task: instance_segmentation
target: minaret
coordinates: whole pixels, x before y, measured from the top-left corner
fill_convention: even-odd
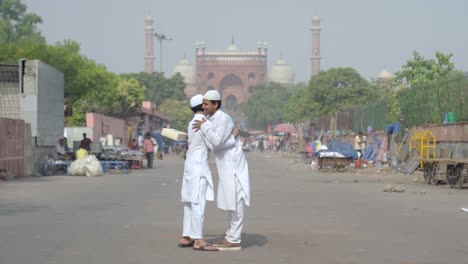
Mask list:
[[[154,59],[153,40],[154,34],[153,23],[153,19],[150,15],[145,18],[145,54],[144,58],[145,64],[144,70],[146,74],[147,73],[150,74],[154,72]]]
[[[312,74],[312,78],[320,72],[320,58],[321,60],[320,53],[320,20],[318,16],[314,16],[312,20],[312,53],[311,60]]]

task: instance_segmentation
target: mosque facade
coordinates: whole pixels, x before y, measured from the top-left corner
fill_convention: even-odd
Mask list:
[[[268,44],[262,41],[257,43],[257,48],[247,51],[240,50],[235,44],[233,39],[226,50],[218,51],[208,50],[205,42],[195,42],[195,58],[193,66],[185,57],[173,68],[173,74],[180,73],[184,78],[186,84],[185,95],[190,97],[196,94],[202,94],[209,90],[215,90],[219,91],[222,97],[224,108],[228,110],[232,110],[239,104],[247,102],[249,97],[254,94],[256,87],[260,84],[268,82],[274,82],[286,86],[293,85],[295,77],[293,70],[281,56],[276,62],[269,67],[268,64]],[[145,18],[145,63],[144,72],[149,73],[154,72],[154,63],[155,59],[153,51],[153,40],[154,36],[153,19],[150,15]],[[314,16],[312,20],[312,32],[311,77],[313,78],[320,70],[320,17]]]
[[[268,82],[276,82],[286,85],[292,85],[294,82],[294,75],[291,68],[282,58],[268,70],[268,44],[265,42],[257,42],[257,50],[244,51],[240,50],[233,41],[228,46],[226,50],[220,51],[209,51],[205,42],[195,42],[195,66],[192,66],[186,58],[182,60],[173,68],[173,74],[179,72],[184,78],[187,85],[185,91],[186,96],[190,97],[196,94],[203,94],[209,90],[216,90],[220,92],[225,110],[235,110],[238,104],[247,103],[248,99],[255,91],[255,87],[260,84]]]

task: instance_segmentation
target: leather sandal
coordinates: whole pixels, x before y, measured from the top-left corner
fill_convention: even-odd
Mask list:
[[[189,247],[193,247],[193,246],[195,242],[193,239],[191,242],[187,244],[181,243],[178,244],[178,246],[182,248]]]
[[[219,251],[219,249],[208,244],[204,244],[206,245],[202,245],[199,247],[193,247],[193,250],[202,251]]]

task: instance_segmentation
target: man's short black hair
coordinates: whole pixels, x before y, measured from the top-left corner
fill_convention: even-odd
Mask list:
[[[217,103],[218,103],[218,107],[217,110],[221,109],[222,102],[220,101],[222,100],[210,100],[212,104]]]
[[[199,104],[199,105],[192,107],[191,106],[191,110],[194,112],[192,113],[201,112],[203,111],[203,107],[202,104]]]

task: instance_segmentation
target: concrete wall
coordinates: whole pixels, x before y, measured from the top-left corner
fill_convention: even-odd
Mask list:
[[[128,144],[127,131],[127,125],[125,120],[94,113],[86,113],[86,123],[87,127],[93,128],[93,137],[91,138],[93,142],[99,142],[101,137],[105,137],[109,134],[112,135],[114,140],[120,138],[120,144],[124,145]]]
[[[31,61],[26,61],[24,71],[24,92],[21,96],[20,101],[20,106],[21,118],[31,124],[32,137],[36,137],[36,142],[37,146],[55,146],[58,139],[63,137],[64,119],[63,113],[64,99],[64,77],[63,73],[48,65],[36,60]]]
[[[55,146],[59,138],[63,138],[64,118],[64,75],[54,68],[46,64],[36,60],[25,60],[23,69],[21,62],[20,66],[16,65],[0,65],[0,117],[5,117],[23,120],[14,120],[24,123],[23,127],[23,132],[18,133],[18,141],[15,141],[17,146],[23,146],[22,158],[24,159],[22,169],[14,169],[17,171],[16,175],[30,175],[35,172],[39,172],[40,163],[46,156],[54,156],[56,153]],[[6,154],[0,154],[4,157],[8,156],[9,163],[13,157],[19,157],[18,155],[12,156],[13,151],[8,149]],[[3,135],[0,138],[0,148],[6,148],[3,140],[7,137]],[[0,129],[5,128],[5,126],[0,125]]]
[[[64,122],[64,74],[51,66],[41,62],[38,62],[39,75],[38,76],[38,146],[56,146],[57,140],[63,136]]]

